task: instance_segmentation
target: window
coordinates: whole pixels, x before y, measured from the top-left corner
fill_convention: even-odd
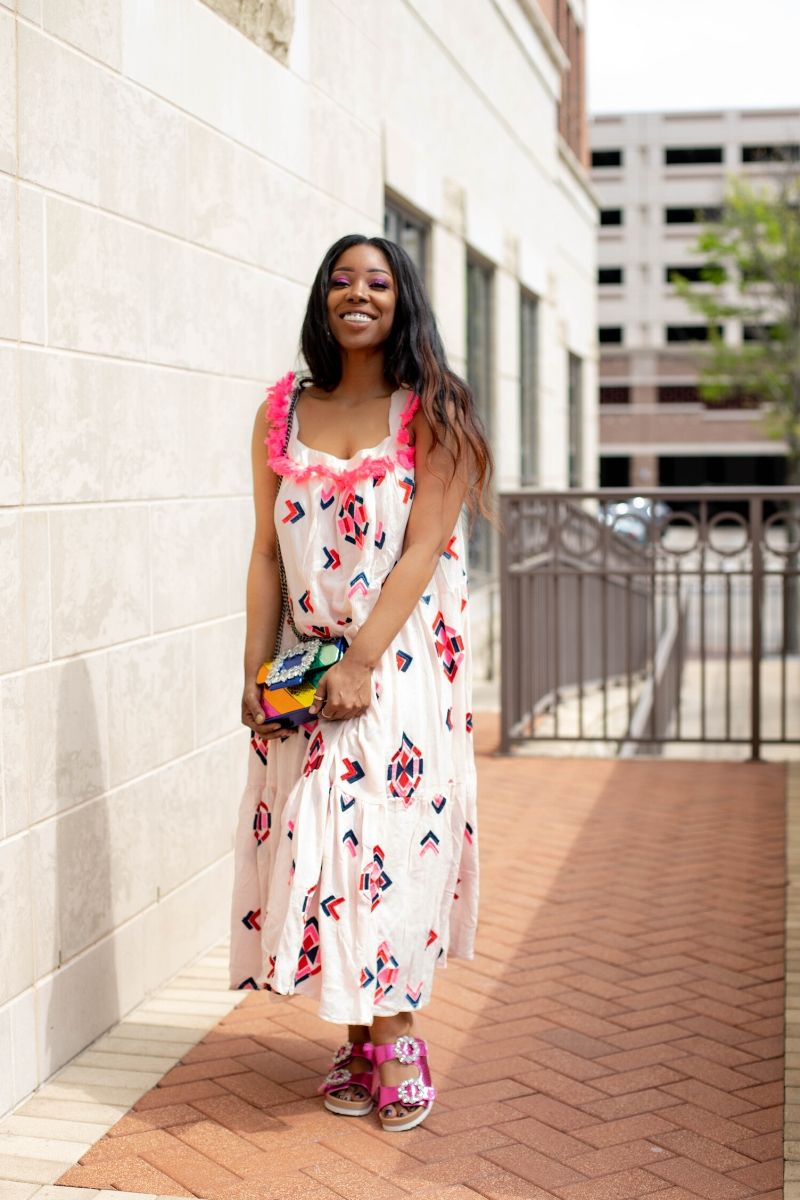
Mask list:
[[[744,324],[742,330],[742,337],[744,341],[768,341],[777,339],[781,336],[782,328],[780,324]]]
[[[415,264],[422,280],[427,285],[428,281],[429,239],[430,228],[428,222],[411,213],[394,200],[387,198],[385,202],[384,221],[384,237],[397,243],[405,249]]]
[[[602,344],[621,344],[623,340],[623,330],[621,326],[601,326],[598,330],[598,341]]]
[[[624,281],[624,272],[622,267],[600,267],[598,270],[598,276],[597,280],[599,285],[621,285]]]
[[[670,385],[659,385],[657,395],[659,404],[669,404],[673,403],[682,404],[699,402],[698,390],[696,386]]]
[[[666,342],[704,342],[710,340],[710,327],[706,324],[687,324],[685,325],[667,325],[666,330]],[[721,337],[723,329],[722,325],[715,325],[716,330]]]
[[[615,208],[617,209],[600,209],[600,226],[619,226],[623,224],[623,209]]]
[[[602,385],[599,390],[599,399],[601,405],[614,404],[630,404],[630,386],[618,386]]]
[[[467,296],[466,363],[467,380],[474,393],[477,412],[484,426],[487,437],[491,441],[493,429],[492,408],[493,376],[493,321],[492,317],[493,287],[492,268],[476,257],[468,255],[466,273]],[[486,582],[492,571],[493,542],[491,536],[491,527],[481,514],[477,514],[468,546],[468,560],[472,571]]]
[[[568,351],[568,487],[581,487],[583,479],[583,403],[582,392],[583,380],[582,359]]]
[[[685,277],[690,283],[715,282],[721,282],[724,277],[724,268],[710,264],[696,265],[670,266],[665,267],[665,283],[672,284],[672,274],[679,274]]]
[[[621,149],[597,149],[592,151],[591,160],[591,164],[593,168],[621,167],[623,164],[623,153]]]
[[[786,143],[771,145],[747,145],[741,147],[741,159],[742,163],[763,162],[795,162],[800,160],[800,144],[794,143]]]
[[[720,206],[709,206],[701,207],[666,207],[665,211],[665,224],[691,224],[721,220],[722,210]]]
[[[669,147],[664,149],[664,161],[666,165],[709,164],[718,164],[724,161],[723,147],[698,147],[688,146],[686,147]]]
[[[630,486],[630,458],[623,456],[600,456],[600,488],[625,488]]]
[[[538,350],[539,322],[538,300],[533,294],[522,291],[520,297],[520,480],[522,486],[536,486],[539,481],[538,463],[539,433],[538,425],[539,421],[538,390],[539,361]]]

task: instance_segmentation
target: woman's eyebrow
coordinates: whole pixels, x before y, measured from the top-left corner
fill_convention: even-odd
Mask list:
[[[392,273],[386,268],[368,268],[366,273],[379,273],[389,275]],[[355,269],[347,267],[336,267],[332,273],[342,272],[349,273],[353,273]]]

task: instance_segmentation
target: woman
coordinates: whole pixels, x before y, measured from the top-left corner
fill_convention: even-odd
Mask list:
[[[348,235],[328,249],[313,284],[300,339],[308,376],[300,380],[291,371],[272,387],[256,418],[252,444],[256,527],[248,581],[242,722],[252,730],[253,753],[237,831],[232,915],[231,986],[316,996],[321,1017],[349,1027],[321,1090],[327,1108],[342,1115],[365,1116],[377,1101],[379,1121],[387,1131],[410,1129],[428,1116],[434,1096],[424,1040],[414,1036],[413,1013],[430,1001],[434,971],[448,956],[473,956],[478,890],[475,766],[472,747],[471,674],[462,506],[479,504],[492,471],[491,456],[467,386],[449,369],[428,300],[412,261],[401,247],[382,238]],[[282,647],[295,645],[299,636],[346,637],[347,650],[319,681],[309,721],[290,733],[264,717],[256,683],[257,669],[271,656],[282,612],[275,539],[285,568],[288,609],[282,627]]]

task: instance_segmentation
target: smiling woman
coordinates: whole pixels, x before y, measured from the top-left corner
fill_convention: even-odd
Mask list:
[[[350,235],[328,249],[312,287],[300,340],[308,373],[289,372],[272,387],[256,418],[253,447],[256,530],[248,580],[243,723],[251,729],[253,750],[237,833],[232,921],[231,986],[315,996],[321,1017],[348,1025],[347,1037],[320,1089],[330,1112],[363,1117],[376,1104],[383,1129],[408,1130],[426,1118],[436,1093],[428,1068],[425,1042],[413,1033],[413,1012],[429,1003],[435,971],[449,956],[473,957],[478,895],[476,780],[472,742],[471,661],[463,508],[481,507],[493,464],[468,386],[450,370],[424,288],[408,255],[392,241]],[[265,718],[255,677],[277,642],[333,641],[344,637],[347,649],[320,678],[306,722],[291,729]],[[279,587],[279,562],[285,571],[285,605]]]

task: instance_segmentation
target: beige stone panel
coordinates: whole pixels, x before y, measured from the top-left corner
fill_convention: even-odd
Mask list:
[[[41,1079],[36,1052],[36,1015],[33,989],[29,988],[12,1000],[5,1010],[10,1018],[11,1041],[13,1050],[12,1093],[12,1104],[18,1104],[35,1089]]]
[[[16,71],[15,18],[9,13],[0,11],[0,171],[15,174],[17,141],[16,132]]]
[[[305,303],[305,289],[284,279],[185,244],[154,238],[151,245],[151,277],[149,297],[151,358],[156,362],[253,379],[267,379],[285,371],[286,348],[297,346],[301,316]]]
[[[257,412],[266,392],[267,380],[258,385],[210,376],[188,377],[187,417],[185,428],[187,443],[186,455],[190,494],[197,496],[250,494],[252,487],[251,455],[250,451],[253,428]]]
[[[245,631],[245,620],[239,616],[194,629],[196,745],[201,745],[240,729],[240,706],[242,687],[242,660]]]
[[[354,87],[352,64],[359,63],[361,69],[370,77],[368,87],[378,87],[384,74],[382,61],[376,61],[374,44],[360,23],[344,13],[330,0],[314,0],[312,13],[308,25],[310,78],[314,85],[350,114],[357,121],[377,134],[380,126],[381,105],[365,100],[367,94],[363,87]]]
[[[98,67],[41,31],[19,22],[19,87],[25,98],[19,116],[19,160],[21,177],[62,193],[96,204],[98,199],[98,172],[102,131]],[[72,12],[73,4],[60,4],[61,9]]]
[[[2,788],[0,792],[3,802],[4,832],[7,838],[29,827],[27,739],[24,698],[24,677],[21,673],[0,678],[0,736],[2,748],[0,759],[2,775]]]
[[[79,350],[137,358],[148,358],[149,287],[148,280],[151,234],[119,219],[48,196],[46,203],[48,326],[49,344]],[[173,339],[180,328],[173,315],[170,331]]]
[[[158,881],[162,897],[180,887],[232,850],[239,791],[236,785],[242,773],[232,769],[231,740],[226,740],[174,764],[159,774],[154,781],[159,862]],[[237,745],[238,757],[243,759],[248,748],[246,735]]]
[[[148,550],[148,514],[143,506],[88,507],[53,511],[50,515],[51,531],[53,652],[56,658],[142,636],[150,631],[149,561]]]
[[[123,74],[245,146],[249,146],[302,178],[307,176],[309,161],[309,134],[305,82],[293,74],[205,6],[192,0],[174,0],[168,7],[155,0],[122,0],[123,22]]]
[[[18,282],[17,192],[17,187],[13,179],[0,177],[0,277],[3,281],[3,285],[0,289],[0,338],[15,340],[18,335],[19,322],[18,315],[19,297]]]
[[[32,909],[30,852],[31,844],[28,834],[24,833],[0,843],[0,910],[3,914],[3,936],[0,940],[0,1006],[33,984],[33,958],[30,931],[30,918]]]
[[[128,923],[36,985],[36,1000],[40,1018],[38,1026],[38,1050],[42,1079],[47,1078],[139,1003],[143,996],[144,922],[140,917]],[[113,1102],[114,1089],[95,1085],[84,1090],[92,1094],[81,1097],[81,1089],[72,1084],[69,1089],[55,1081],[41,1094],[74,1100],[81,1098]],[[124,1097],[131,1104],[145,1088]]]
[[[311,146],[308,179],[328,194],[349,205],[364,219],[382,220],[383,200],[383,181],[381,175],[381,149],[378,131],[369,129],[320,92],[310,89],[307,99]]]
[[[227,580],[230,558],[227,535],[226,506],[223,500],[184,500],[153,505],[151,511],[152,592],[154,629],[159,632],[219,617],[227,612]]]
[[[49,552],[49,523],[48,514],[44,512],[22,512],[22,558],[26,663],[30,666],[47,661],[50,657],[51,632],[50,627],[50,575]]]
[[[113,787],[189,752],[192,744],[193,681],[191,634],[184,633],[155,638],[111,651],[108,657],[110,781]]]
[[[37,911],[37,976],[70,959],[156,900],[156,862],[154,836],[157,821],[152,780],[138,782],[36,826],[32,831],[34,861],[47,869],[45,890],[50,896]]]
[[[19,225],[19,337],[24,342],[44,344],[46,340],[45,238],[44,195],[35,189],[20,184],[18,191]]]
[[[36,24],[41,24],[42,18],[42,4],[43,0],[17,0],[17,10],[20,15],[25,17]]]
[[[148,910],[144,917],[144,976],[146,989],[150,991],[159,986],[189,962],[214,945],[229,932],[232,880],[232,855],[226,855],[210,867],[161,899],[159,904]],[[165,1019],[154,1014],[153,1024],[165,1024]],[[194,1024],[199,1026],[202,1019],[194,1017]],[[184,1024],[191,1024],[191,1018],[184,1018]],[[181,1023],[176,1019],[173,1024],[177,1026]]]
[[[20,434],[20,404],[17,375],[18,365],[18,354],[15,348],[0,346],[0,407],[4,416],[0,424],[0,506],[19,505],[22,493]]]
[[[102,794],[108,786],[107,774],[108,704],[105,658],[101,655],[90,655],[28,672],[25,678],[25,709],[29,734],[30,809],[32,822],[38,822]],[[43,726],[49,729],[49,736],[42,737]]]
[[[158,96],[153,96],[117,74],[103,73],[99,84],[101,109],[103,114],[102,133],[104,150],[99,161],[99,200],[101,208],[124,215],[145,225],[181,236],[187,235],[186,214],[194,186],[192,176],[187,174],[186,137],[193,123]]]
[[[24,498],[28,504],[47,504],[101,499],[103,495],[102,459],[102,427],[104,396],[101,390],[98,366],[92,360],[32,350],[22,350],[20,356],[20,390],[22,402],[22,433],[25,470]]]
[[[69,4],[61,0],[43,0],[43,23],[46,30],[113,68],[118,69],[121,56],[121,23],[120,0],[69,0]]]
[[[227,505],[227,518],[229,533],[229,548],[231,555],[231,564],[228,583],[227,611],[232,614],[244,611],[246,583],[252,549],[254,530],[254,512],[252,500],[249,496],[230,500]]]
[[[13,1064],[13,1058],[10,1011],[8,1007],[0,1009],[0,1062],[7,1064]],[[0,1072],[0,1114],[6,1114],[13,1106],[13,1069]],[[7,1123],[0,1124],[0,1135]],[[0,1192],[0,1200],[2,1200],[2,1192]]]
[[[116,362],[102,362],[97,365],[102,400],[103,462],[103,490],[106,500],[151,499],[180,496],[193,486],[195,467],[187,453],[187,445],[196,419],[192,412],[196,386],[202,391],[204,382],[184,373]]]
[[[25,664],[23,583],[22,578],[22,528],[21,517],[18,511],[0,511],[0,579],[4,580],[0,591],[0,673],[19,669]]]

